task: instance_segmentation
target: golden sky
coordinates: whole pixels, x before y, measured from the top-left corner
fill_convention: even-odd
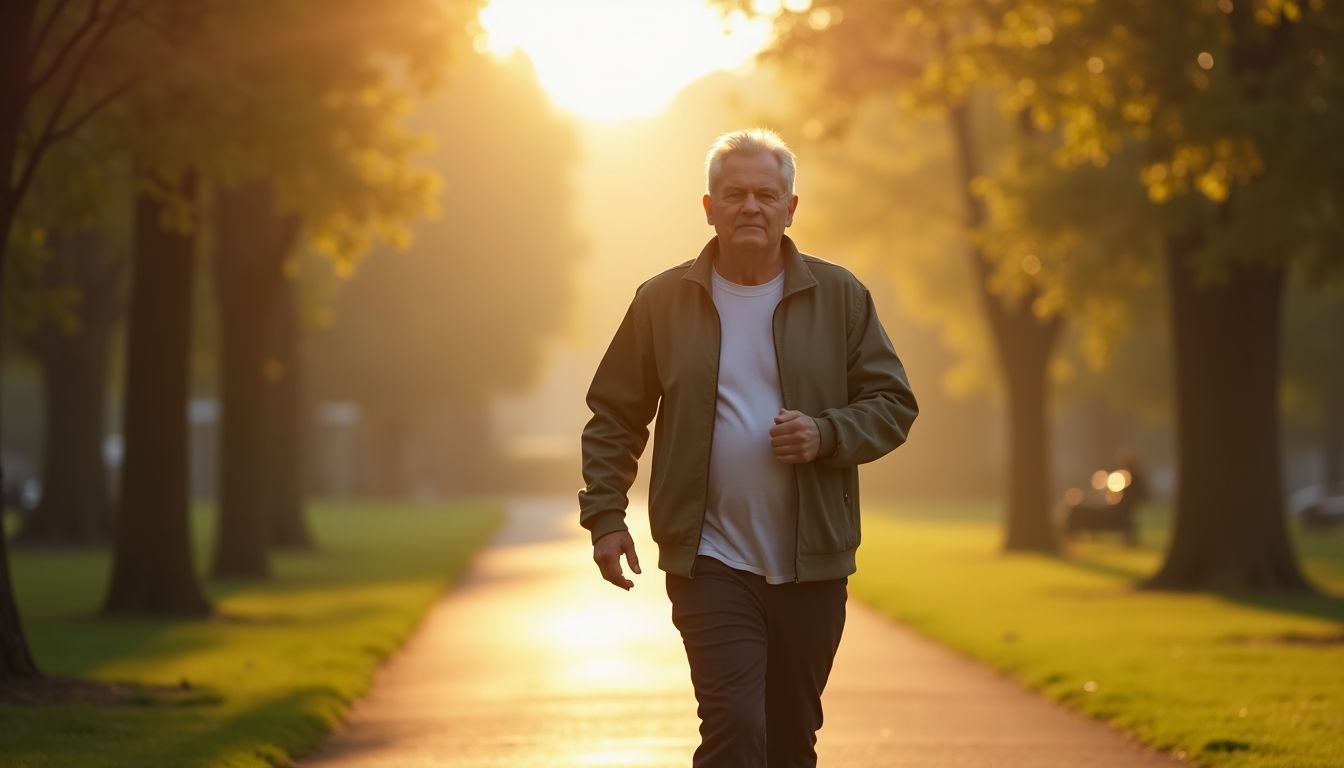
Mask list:
[[[520,50],[531,59],[541,83],[556,104],[567,111],[592,120],[615,120],[656,115],[689,83],[716,70],[731,70],[745,65],[769,40],[769,21],[749,19],[739,11],[726,15],[703,0],[491,0],[479,16],[486,34],[481,44],[500,57]],[[757,0],[757,10],[768,13],[783,8],[806,8],[812,0]]]

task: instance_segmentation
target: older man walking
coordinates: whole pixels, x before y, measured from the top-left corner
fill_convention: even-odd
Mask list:
[[[693,757],[696,768],[779,768],[816,765],[816,733],[822,724],[821,696],[843,631],[847,585],[861,536],[857,465],[880,458],[904,442],[918,409],[903,367],[884,331],[868,291],[846,268],[801,253],[786,234],[797,207],[794,155],[776,133],[756,128],[722,135],[709,151],[704,211],[716,234],[695,259],[671,268],[641,284],[595,375],[586,400],[593,414],[582,435],[584,488],[580,493],[580,523],[591,532],[595,560],[605,580],[630,590],[620,558],[637,574],[642,570],[624,520],[629,492],[656,413],[657,421],[648,512],[675,624],[683,637],[701,721],[701,744]]]

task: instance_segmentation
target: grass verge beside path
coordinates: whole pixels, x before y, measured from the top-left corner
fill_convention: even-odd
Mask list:
[[[858,574],[850,580],[852,594],[916,631],[986,662],[1047,695],[1199,765],[1227,767],[1320,768],[1344,766],[1344,600],[1337,598],[1242,598],[1137,591],[1135,585],[1160,565],[1162,537],[1154,525],[1144,530],[1143,546],[1135,551],[1103,541],[1074,544],[1067,559],[999,555],[1000,529],[987,504],[942,505],[928,504],[866,514]],[[1332,531],[1300,540],[1306,568],[1316,583],[1335,596],[1344,593],[1344,531]]]
[[[31,646],[45,674],[160,686],[116,704],[0,706],[0,766],[24,768],[126,766],[176,768],[277,766],[315,747],[351,701],[365,691],[378,665],[403,642],[435,599],[460,576],[470,558],[503,518],[499,508],[486,502],[428,506],[372,503],[315,505],[312,516],[320,551],[275,555],[275,579],[268,583],[208,582],[218,615],[211,620],[96,619],[110,567],[108,554],[11,551],[13,578]],[[198,567],[206,563],[213,518],[202,512],[195,517]]]

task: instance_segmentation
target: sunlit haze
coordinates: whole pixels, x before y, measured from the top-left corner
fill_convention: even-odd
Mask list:
[[[767,43],[770,25],[764,20],[751,20],[738,11],[726,16],[702,0],[490,0],[479,18],[486,34],[482,44],[501,58],[521,49],[532,61],[542,85],[560,107],[591,119],[610,120],[656,115],[689,83],[713,71],[741,67]],[[791,0],[787,2],[757,3],[762,9],[810,6],[810,1]]]

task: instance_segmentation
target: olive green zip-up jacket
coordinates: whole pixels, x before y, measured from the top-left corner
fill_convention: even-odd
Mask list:
[[[579,492],[580,524],[591,532],[592,540],[626,528],[627,496],[648,438],[650,421],[657,415],[649,504],[651,532],[659,548],[658,567],[670,573],[691,577],[704,523],[717,400],[721,326],[711,293],[713,264],[719,245],[714,238],[695,259],[661,273],[640,286],[594,376],[586,401],[593,414],[581,435],[585,488]],[[854,572],[860,529],[857,465],[878,459],[903,443],[918,411],[903,366],[878,319],[869,291],[845,268],[801,253],[787,236],[781,246],[784,263],[784,294],[773,315],[773,332],[784,407],[814,417],[821,434],[820,452],[813,462],[795,465],[797,482],[796,579],[801,582],[840,578]]]

